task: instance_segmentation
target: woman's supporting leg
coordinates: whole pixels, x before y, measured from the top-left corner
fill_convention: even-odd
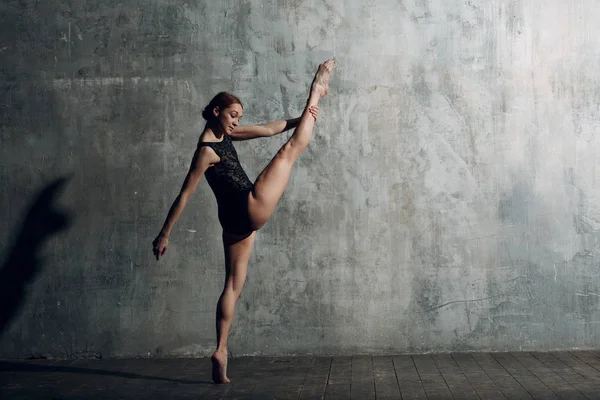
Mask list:
[[[265,224],[273,212],[288,182],[293,164],[300,156],[307,146],[311,138],[315,121],[308,109],[311,105],[316,105],[321,97],[328,93],[328,83],[334,64],[333,60],[329,60],[319,66],[312,83],[309,97],[300,121],[293,134],[258,177],[254,185],[254,189],[249,196],[249,214],[255,230]]]
[[[254,232],[246,236],[233,235],[223,232],[223,242],[225,255],[226,271],[225,283],[224,288],[217,305],[216,323],[217,335],[217,348],[211,358],[213,366],[212,373],[212,378],[215,383],[227,383],[229,380],[226,375],[227,363],[227,341],[235,311],[235,305],[241,293],[247,274],[247,267],[256,234]]]

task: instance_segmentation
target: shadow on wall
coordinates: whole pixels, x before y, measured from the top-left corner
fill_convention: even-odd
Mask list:
[[[23,221],[21,231],[17,234],[15,243],[10,251],[4,264],[0,269],[0,335],[7,328],[11,320],[18,312],[24,302],[25,288],[27,284],[33,280],[43,267],[43,260],[40,253],[44,242],[53,235],[67,228],[71,223],[71,218],[65,211],[55,208],[55,200],[60,191],[70,178],[62,177],[47,186],[41,191],[28,211]]]

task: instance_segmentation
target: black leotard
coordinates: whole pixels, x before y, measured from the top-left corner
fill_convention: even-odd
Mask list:
[[[248,193],[253,190],[254,186],[241,166],[237,153],[228,135],[224,135],[222,142],[201,142],[199,146],[210,146],[220,158],[219,162],[208,168],[205,174],[207,180],[215,195],[218,205],[218,212],[219,220],[224,230],[231,233],[242,234],[248,233],[252,231],[250,219],[248,213]]]

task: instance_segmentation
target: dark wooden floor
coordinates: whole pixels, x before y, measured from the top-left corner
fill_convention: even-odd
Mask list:
[[[210,361],[206,359],[141,359],[0,361],[0,398],[7,399],[256,399],[525,399],[600,399],[600,353],[589,351],[530,353],[462,353],[425,355],[326,357],[293,357],[285,358],[249,357],[229,359],[229,375],[233,382],[226,385],[215,385],[210,382]]]

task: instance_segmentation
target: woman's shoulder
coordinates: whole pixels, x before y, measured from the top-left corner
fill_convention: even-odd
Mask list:
[[[220,140],[216,140],[216,138],[212,137],[204,137],[202,134],[199,139],[198,144],[200,146],[210,146],[222,144],[228,139],[227,135],[226,135]]]
[[[196,151],[196,156],[206,159],[210,162],[211,165],[220,161],[221,159],[221,153],[218,148],[209,145],[215,143],[207,142],[199,142]]]

